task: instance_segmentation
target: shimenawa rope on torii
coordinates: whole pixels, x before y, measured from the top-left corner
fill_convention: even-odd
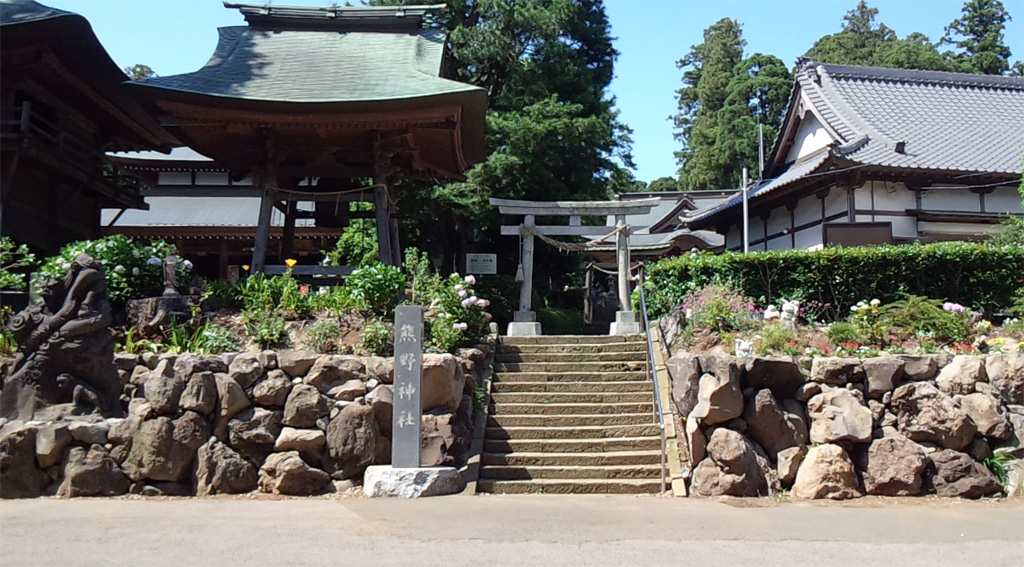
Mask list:
[[[590,250],[601,244],[606,244],[606,240],[623,232],[628,236],[629,232],[629,225],[618,226],[612,231],[607,234],[583,243],[568,243],[553,239],[537,231],[535,227],[520,225],[519,230],[519,261],[515,281],[522,283],[525,279],[523,267],[523,253],[522,240],[524,236],[531,235],[538,237],[540,240],[565,252],[585,252]]]

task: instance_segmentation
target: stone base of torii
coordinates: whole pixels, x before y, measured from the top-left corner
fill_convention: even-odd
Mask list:
[[[629,269],[630,265],[628,237],[630,227],[625,222],[626,215],[644,215],[660,202],[658,198],[624,201],[566,201],[546,202],[491,199],[490,204],[498,207],[501,214],[522,215],[524,220],[520,225],[501,227],[501,235],[519,236],[521,240],[521,285],[519,308],[513,315],[513,321],[509,324],[507,336],[538,336],[542,334],[541,328],[531,304],[535,235],[552,236],[578,236],[596,238],[608,236],[609,226],[583,226],[580,218],[584,216],[614,216],[616,220],[615,228],[619,310],[610,328],[611,335],[633,334],[641,332],[642,326],[639,315],[631,309],[630,295],[631,291]],[[569,216],[569,224],[539,226],[535,224],[535,216]]]

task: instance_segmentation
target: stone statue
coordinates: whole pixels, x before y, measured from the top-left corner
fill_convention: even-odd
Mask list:
[[[164,289],[163,296],[178,296],[177,285],[177,271],[178,259],[176,246],[172,244],[168,253],[162,262],[162,266]]]
[[[114,341],[110,332],[111,310],[103,267],[90,256],[83,254],[75,258],[65,279],[46,282],[43,292],[43,303],[31,305],[13,317],[9,325],[19,346],[10,375],[5,379],[0,397],[0,417],[11,419],[54,419],[63,415],[97,413],[107,416],[123,416],[120,403],[121,383],[113,361]]]

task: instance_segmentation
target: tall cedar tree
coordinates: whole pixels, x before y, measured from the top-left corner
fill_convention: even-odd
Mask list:
[[[675,154],[680,165],[680,188],[690,190],[734,188],[740,184],[742,167],[747,166],[756,176],[758,169],[758,123],[763,125],[765,143],[770,144],[778,130],[792,86],[792,75],[782,61],[771,55],[756,54],[743,58],[742,26],[736,21],[726,17],[704,30],[704,42],[691,47],[691,51],[676,64],[683,72],[683,87],[677,91],[680,112],[673,117],[677,138],[683,147]]]
[[[882,23],[875,23],[878,9],[870,7],[862,0],[843,17],[842,30],[838,33],[823,36],[806,52],[805,57],[817,62],[838,64],[911,69],[953,71],[957,69],[953,62],[938,51],[937,47],[923,34],[915,32],[902,39],[897,36],[896,32]]]
[[[499,272],[513,274],[518,260],[518,243],[512,238],[499,236],[500,217],[487,201],[489,197],[541,200],[571,200],[604,199],[610,195],[609,186],[634,187],[636,182],[616,164],[616,159],[632,169],[630,130],[618,121],[613,99],[607,92],[617,55],[602,0],[451,0],[435,24],[449,32],[449,77],[487,89],[487,159],[470,170],[462,183],[443,179],[404,181],[400,186],[399,209],[403,217],[403,242],[440,255],[446,271],[458,271],[468,241],[479,244],[482,250],[499,252]],[[537,248],[538,283],[561,288],[573,264],[548,246]],[[406,4],[404,0],[375,0],[374,4]]]
[[[1004,42],[1004,25],[1012,19],[1000,0],[967,0],[962,9],[961,17],[949,24],[940,43],[955,46],[956,51],[946,54],[956,63],[962,71],[981,74],[1005,74],[1010,68],[1009,59],[1012,53]]]

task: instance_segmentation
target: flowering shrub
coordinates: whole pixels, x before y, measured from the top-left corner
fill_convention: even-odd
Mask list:
[[[109,297],[114,306],[122,306],[128,299],[161,295],[164,288],[162,263],[170,250],[170,245],[161,240],[155,240],[148,244],[142,244],[123,235],[114,235],[94,240],[74,242],[64,246],[59,254],[45,260],[34,277],[31,285],[40,290],[44,279],[64,279],[71,264],[79,254],[87,254],[99,262],[105,269]],[[177,280],[180,289],[184,292],[190,280],[192,264],[189,260],[179,257],[177,269]]]
[[[705,329],[717,332],[749,329],[756,325],[756,307],[750,299],[743,296],[727,285],[715,283],[689,293],[684,297],[681,308],[686,317],[688,327],[694,329]]]
[[[429,306],[430,332],[429,345],[439,352],[449,352],[455,347],[470,344],[486,333],[487,324],[490,320],[490,316],[485,310],[490,304],[489,300],[478,297],[473,287],[476,283],[475,277],[470,275],[463,278],[456,274],[452,274],[437,287]]]

